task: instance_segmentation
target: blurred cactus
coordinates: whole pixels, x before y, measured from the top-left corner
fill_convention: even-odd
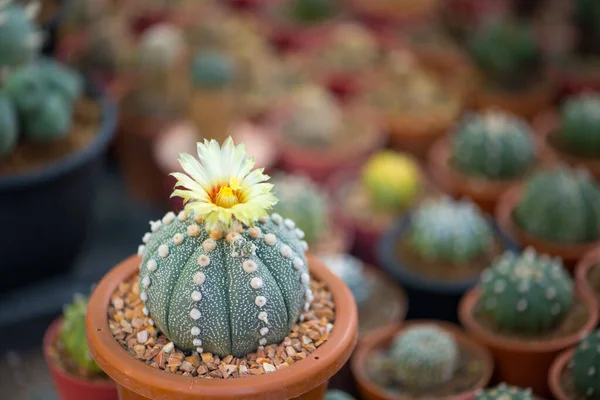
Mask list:
[[[0,78],[5,78],[10,69],[26,64],[34,59],[42,45],[43,37],[35,22],[36,15],[39,9],[39,4],[33,3],[26,6],[11,0],[5,0],[0,3],[0,71],[4,77],[0,76]]]
[[[598,376],[600,373],[600,330],[597,330],[581,340],[574,353],[571,362],[573,381],[577,393],[583,396],[587,399],[596,400],[600,400],[600,380]]]
[[[67,135],[70,131],[73,117],[73,105],[56,93],[50,93],[44,97],[43,101],[37,109],[23,121],[23,132],[24,138],[32,142],[41,143],[47,143],[61,138]]]
[[[213,51],[204,50],[197,54],[193,62],[191,74],[193,85],[200,88],[217,89],[222,88],[231,84],[234,78],[235,70],[235,66],[232,59],[224,53]]]
[[[43,80],[49,91],[63,96],[67,101],[72,102],[76,101],[82,95],[84,88],[84,84],[83,77],[76,71],[69,67],[50,58],[42,58],[39,63]]]
[[[304,240],[313,245],[328,232],[330,219],[328,201],[326,193],[307,177],[299,175],[285,174],[281,174],[273,177],[272,182],[274,186],[273,191],[280,201],[274,206],[273,211],[278,213],[284,217],[296,221],[297,226],[304,232]]]
[[[467,175],[489,179],[513,179],[521,176],[534,165],[536,158],[536,151],[531,132],[526,122],[517,117],[496,111],[489,111],[482,114],[475,114],[465,117],[459,126],[452,140],[452,159],[454,166]]]
[[[335,274],[343,280],[352,292],[356,302],[359,305],[369,298],[372,292],[372,287],[371,282],[364,276],[364,265],[362,261],[348,254],[327,254],[320,257],[320,260]]]
[[[333,17],[339,12],[338,7],[337,0],[288,0],[288,6],[291,12],[291,16],[297,21],[303,23],[316,23]]]
[[[500,330],[519,333],[539,334],[548,331],[560,323],[573,304],[573,283],[571,278],[564,268],[560,259],[553,259],[545,255],[537,255],[533,248],[529,248],[519,255],[508,251],[494,260],[490,266],[482,273],[480,285],[481,289],[481,295],[480,302],[483,312],[494,321]]]
[[[397,335],[394,339],[390,353],[395,369],[396,377],[404,385],[412,389],[431,389],[446,383],[452,379],[458,364],[459,356],[459,349],[453,337],[440,328],[434,325],[423,325],[409,328]]]
[[[411,214],[411,225],[408,234],[408,238],[411,248],[424,258],[429,260],[458,263],[465,262],[478,258],[486,253],[494,240],[494,233],[489,223],[475,204],[467,201],[457,201],[447,197],[438,199],[426,200]]]
[[[10,98],[4,93],[0,91],[0,157],[10,154],[17,144],[19,132],[18,129],[18,120],[16,111]]]
[[[353,71],[364,70],[374,65],[379,56],[379,47],[377,41],[374,36],[368,29],[357,23],[346,22],[338,25],[332,33],[332,42],[328,45],[323,54],[318,56],[323,60],[314,60],[336,70]]]
[[[565,146],[566,150],[570,151],[578,155],[600,158],[600,95],[593,93],[586,93],[567,99],[562,109],[561,120],[561,127],[559,131],[561,143]]]
[[[574,16],[575,21],[580,31],[578,47],[579,52],[585,55],[600,55],[600,3],[596,0],[576,0]]]
[[[182,53],[186,45],[184,34],[181,29],[174,25],[165,23],[153,26],[147,29],[142,35],[139,42],[138,55],[138,64],[140,68],[155,71],[164,71],[169,69]]]
[[[343,391],[335,389],[331,389],[326,392],[325,399],[323,400],[356,400],[354,397]]]
[[[561,243],[586,243],[600,239],[600,188],[597,183],[592,180],[587,172],[582,170],[574,170],[564,166],[553,169],[539,172],[531,176],[527,182],[521,199],[513,213],[514,220],[520,227],[529,233],[545,240]]]
[[[534,400],[535,398],[533,394],[531,389],[522,389],[515,387],[506,385],[505,383],[502,383],[497,386],[493,388],[478,391],[476,395],[475,400],[495,400],[493,399],[502,400]]]

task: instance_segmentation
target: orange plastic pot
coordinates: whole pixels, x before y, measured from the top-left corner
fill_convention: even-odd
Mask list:
[[[551,242],[541,238],[532,235],[521,228],[514,222],[513,216],[513,212],[519,203],[523,194],[523,186],[520,185],[509,190],[500,198],[495,212],[496,220],[500,229],[506,234],[510,236],[523,248],[531,246],[539,252],[562,258],[566,268],[572,273],[576,264],[582,256],[600,245],[600,239],[594,242],[570,244]]]
[[[388,347],[395,336],[399,333],[413,326],[425,324],[433,324],[450,334],[460,345],[471,349],[483,363],[483,374],[477,384],[461,393],[451,397],[444,397],[445,400],[469,400],[474,399],[476,390],[485,388],[492,376],[494,366],[492,357],[486,349],[472,340],[458,327],[450,323],[430,320],[414,320],[401,325],[395,324],[384,327],[362,338],[351,360],[351,369],[358,383],[359,389],[364,400],[413,400],[413,398],[392,394],[372,381],[365,370],[372,352],[379,349]]]
[[[574,354],[574,350],[571,349],[564,352],[559,355],[553,363],[550,369],[548,376],[548,382],[551,392],[553,396],[556,400],[572,400],[569,396],[564,390],[561,384],[561,376],[564,369]]]
[[[481,295],[480,289],[474,288],[465,295],[459,305],[459,319],[468,334],[491,351],[496,361],[496,378],[500,381],[520,387],[531,387],[536,394],[546,396],[550,395],[547,379],[550,366],[559,353],[578,343],[582,336],[593,331],[598,321],[597,306],[595,302],[589,295],[580,293],[576,295],[588,309],[588,319],[582,328],[577,332],[565,337],[541,341],[521,340],[506,337],[483,328],[474,316],[474,309]]]
[[[224,399],[239,400],[245,399],[276,400],[290,399],[311,400],[323,399],[326,391],[329,378],[335,374],[349,358],[356,344],[358,333],[358,322],[357,309],[352,294],[343,282],[315,258],[309,255],[307,259],[311,273],[316,280],[324,282],[331,292],[335,303],[336,317],[335,325],[329,336],[329,340],[307,358],[287,368],[268,374],[243,378],[223,380],[212,380],[189,377],[168,373],[152,367],[132,357],[113,337],[108,324],[107,315],[111,296],[120,283],[132,277],[137,271],[141,261],[140,257],[132,256],[115,267],[102,279],[90,298],[86,320],[86,331],[91,354],[103,370],[117,382],[120,400],[173,400]]]
[[[575,277],[579,290],[588,294],[597,300],[598,308],[600,312],[600,296],[591,286],[588,276],[591,269],[593,267],[600,264],[600,247],[598,247],[583,256],[582,260],[577,265],[575,269]]]

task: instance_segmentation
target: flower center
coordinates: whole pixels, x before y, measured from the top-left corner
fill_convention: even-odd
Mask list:
[[[219,190],[215,199],[215,205],[225,208],[230,208],[239,203],[240,201],[233,188],[228,185],[223,185]]]

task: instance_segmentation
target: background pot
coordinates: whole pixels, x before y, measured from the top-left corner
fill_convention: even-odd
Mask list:
[[[63,324],[63,318],[58,318],[50,325],[45,334],[43,340],[43,348],[45,360],[47,364],[53,379],[54,385],[62,400],[118,400],[116,385],[112,380],[100,381],[102,380],[91,381],[79,378],[65,371],[60,367],[56,365],[50,353],[50,349],[56,340]]]
[[[600,244],[600,240],[591,243],[573,244],[567,244],[551,242],[534,236],[525,231],[516,224],[513,218],[513,212],[519,203],[523,193],[523,186],[518,186],[510,189],[499,199],[495,214],[499,228],[507,235],[517,242],[521,248],[532,247],[540,253],[561,257],[566,268],[572,273],[575,266],[580,258]]]
[[[568,363],[571,359],[575,351],[571,349],[563,352],[558,356],[552,364],[549,372],[548,379],[548,383],[552,394],[556,400],[571,400],[569,396],[565,392],[561,384],[561,375],[563,371],[567,366]]]
[[[332,294],[336,308],[336,318],[335,325],[329,336],[329,340],[307,358],[287,368],[270,374],[242,379],[216,380],[205,380],[168,373],[149,366],[128,354],[113,337],[108,324],[107,315],[111,295],[120,283],[128,279],[138,271],[140,258],[136,256],[128,258],[108,273],[101,281],[90,298],[86,320],[86,332],[91,354],[104,371],[116,381],[121,398],[129,400],[147,399],[160,400],[172,399],[185,400],[212,399],[286,399],[298,398],[302,400],[323,399],[327,388],[327,382],[346,362],[355,346],[358,334],[358,319],[356,305],[349,289],[317,259],[309,255],[308,260],[310,270],[314,278],[325,283]]]
[[[465,392],[453,397],[443,397],[449,400],[458,399],[469,400],[474,398],[475,392],[479,389],[485,388],[491,378],[494,366],[492,358],[487,350],[474,342],[459,328],[455,325],[439,321],[421,320],[407,322],[402,325],[389,325],[371,333],[360,342],[351,361],[351,367],[354,375],[357,379],[361,394],[365,400],[409,400],[409,397],[402,397],[389,393],[373,382],[369,378],[365,369],[368,358],[372,351],[384,347],[389,346],[395,335],[412,326],[424,324],[433,324],[451,334],[457,342],[472,349],[484,363],[484,373],[480,381],[472,388]]]
[[[98,182],[101,177],[105,152],[114,134],[117,113],[114,103],[91,90],[87,91],[100,102],[102,116],[96,137],[88,146],[59,160],[45,165],[41,168],[20,174],[0,177],[0,220],[8,228],[0,236],[0,242],[11,244],[3,247],[0,269],[3,277],[0,281],[0,292],[4,292],[12,288],[44,279],[50,276],[65,273],[70,269],[84,243],[92,223],[91,211]]]
[[[588,276],[590,269],[595,266],[600,265],[600,247],[596,248],[598,249],[593,250],[585,255],[583,257],[576,267],[575,270],[575,277],[579,290],[588,294],[592,297],[596,299],[598,306],[600,312],[600,298],[598,293],[591,287]]]
[[[491,332],[480,325],[473,316],[473,311],[481,294],[480,290],[476,288],[468,292],[461,301],[459,307],[459,317],[461,323],[469,335],[477,341],[490,349],[496,361],[496,378],[502,382],[521,387],[531,387],[536,394],[548,397],[549,391],[547,380],[549,369],[553,361],[560,352],[578,343],[582,336],[587,334],[595,328],[598,319],[596,302],[587,295],[578,295],[589,311],[589,316],[587,321],[580,331],[566,337],[542,341],[518,340],[504,337]]]
[[[476,284],[479,279],[479,273],[470,279],[454,282],[449,282],[442,280],[434,280],[420,275],[409,268],[397,258],[396,251],[397,241],[409,230],[411,217],[408,213],[388,232],[383,236],[377,247],[377,253],[380,266],[401,284],[406,291],[411,306],[408,311],[408,319],[433,319],[454,322],[458,321],[457,310],[459,302],[464,293]],[[516,251],[516,245],[512,242],[498,230],[490,218],[489,223],[493,226],[497,239],[505,249]]]
[[[546,83],[535,86],[526,91],[510,92],[500,92],[491,90],[482,84],[474,99],[475,108],[481,110],[497,108],[522,117],[529,120],[553,103],[556,97],[556,91],[554,85]]]
[[[348,8],[362,19],[364,23],[373,29],[378,30],[393,25],[409,25],[416,24],[435,16],[442,1],[436,0],[416,0],[399,2],[386,0],[344,0]]]

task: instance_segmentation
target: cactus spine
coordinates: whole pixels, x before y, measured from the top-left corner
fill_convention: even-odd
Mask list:
[[[509,386],[504,383],[502,383],[497,386],[493,388],[485,390],[480,390],[476,395],[475,400],[495,400],[493,399],[502,400],[535,400],[531,389],[521,389],[513,386]]]
[[[562,110],[561,121],[561,127],[559,131],[560,139],[566,150],[578,155],[600,158],[600,95],[587,93],[570,98],[566,102]]]

